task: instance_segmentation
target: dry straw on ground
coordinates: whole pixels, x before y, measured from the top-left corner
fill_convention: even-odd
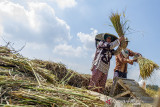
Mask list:
[[[67,69],[64,64],[51,62],[52,61],[45,61],[34,59],[36,60],[31,60],[22,56],[6,47],[0,47],[0,106],[9,106],[9,105],[13,107],[16,106],[25,106],[30,107],[28,106],[47,107],[45,106],[52,107],[67,107],[74,106],[72,107],[77,107],[81,106],[83,107],[104,106],[105,101],[102,101],[97,97],[88,93],[87,87],[89,83],[89,80],[90,76],[88,75],[84,75],[77,73],[72,70]]]

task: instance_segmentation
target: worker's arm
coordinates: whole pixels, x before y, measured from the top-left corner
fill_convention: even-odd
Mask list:
[[[123,39],[124,41],[124,36],[121,37],[114,41],[110,43],[108,43],[104,45],[103,41],[100,41],[98,45],[98,48],[104,48],[113,49],[117,46],[121,44],[120,43]]]
[[[129,56],[143,56],[139,53],[137,53],[132,51],[128,49],[127,49],[129,53]],[[134,62],[137,62],[137,59],[133,59]]]
[[[116,46],[120,45],[120,43],[123,39],[124,41],[124,36],[121,36],[121,37],[110,43],[110,49],[114,49]]]
[[[118,54],[116,57],[118,58],[120,62],[124,63],[128,63],[132,65],[133,64],[133,60],[128,59],[123,57],[123,55],[122,54]]]
[[[129,49],[127,49],[129,53],[129,56],[134,56],[139,53],[134,52]]]
[[[127,49],[129,53],[129,56],[136,56],[134,55],[142,56],[140,53],[134,52],[129,49]]]
[[[115,47],[120,43],[118,42],[120,41],[116,40],[115,41],[110,43],[110,44],[106,42],[102,41],[100,41],[97,47],[98,48],[102,48],[111,49]]]
[[[113,49],[120,44],[120,42],[118,38],[116,41],[115,39],[115,41],[110,43],[110,49]]]

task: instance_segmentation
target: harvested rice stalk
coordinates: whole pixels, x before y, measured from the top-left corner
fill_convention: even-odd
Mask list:
[[[7,47],[5,46],[1,46],[0,49],[0,53],[11,53],[11,50]]]
[[[114,28],[119,36],[119,37],[124,36],[126,32],[126,31],[130,28],[126,26],[127,22],[128,21],[123,22],[123,21],[120,14],[118,13],[112,13],[110,17],[110,19],[112,23]],[[116,50],[114,53],[115,55],[120,53],[123,48],[124,50],[127,46],[127,42],[124,40],[123,40],[120,45]]]
[[[52,83],[55,83],[55,75],[52,74],[51,71],[35,66],[34,67],[34,63],[31,62],[31,61],[25,58],[17,58],[19,57],[15,58],[3,56],[0,56],[0,60],[1,60],[6,63],[1,64],[4,66],[5,64],[5,67],[9,65],[9,66],[13,66],[19,71],[24,72],[28,72],[26,73],[36,77],[36,78],[40,86],[41,84],[36,74],[37,73],[41,75],[46,79],[48,79],[46,80]],[[32,63],[32,65],[30,64]]]
[[[86,107],[90,107],[89,106],[77,99],[73,97],[70,97],[79,103]]]
[[[72,105],[72,103],[68,101],[58,98],[60,97],[49,96],[39,95],[35,93],[34,95],[34,93],[30,93],[23,91],[13,91],[12,94],[13,96],[18,97],[21,99],[25,99],[23,100],[27,99],[34,100],[38,103],[41,104],[42,102],[47,105],[55,104],[60,105]],[[29,100],[28,103],[31,103]]]
[[[110,17],[111,23],[112,21],[113,26],[120,37],[124,35],[125,35],[126,31],[130,28],[126,26],[127,22],[126,20],[124,23],[121,17],[121,14],[117,13],[112,13],[112,15]]]
[[[53,84],[56,84],[57,83],[55,75],[50,72],[52,71],[49,71],[49,70],[38,67],[33,68],[35,69],[36,73],[40,74],[43,78],[47,79],[47,81]]]
[[[111,14],[110,19],[115,29],[119,36],[123,36],[124,34],[123,28],[121,23],[120,20],[120,15],[117,13],[114,14],[113,12],[112,15]]]
[[[45,95],[46,91],[48,93],[50,93],[50,95],[58,96],[62,98],[62,99],[66,99],[67,97],[67,101],[72,102],[78,103],[78,105],[86,105],[90,107],[94,105],[95,106],[104,106],[104,102],[100,100],[99,99],[97,96],[92,95],[88,93],[84,93],[83,91],[84,91],[83,89],[79,89],[79,91],[70,89],[63,88],[53,87],[54,88],[37,87],[33,88],[35,87],[29,87],[25,86],[24,88],[26,89],[30,89],[30,91],[35,92],[33,91],[40,92],[41,92],[41,96],[43,92]],[[71,100],[73,99],[76,101]]]
[[[31,68],[33,73],[36,78],[36,79],[38,83],[40,87],[41,85],[41,84],[39,79],[37,75],[30,62],[27,62],[28,64]]]
[[[0,104],[0,107],[36,107],[34,106],[30,105],[24,106],[26,105],[17,105],[5,104]]]
[[[151,77],[152,74],[155,69],[157,69],[155,70],[159,69],[159,65],[158,65],[152,61],[143,57],[138,57],[138,62],[140,70],[140,75],[143,79],[147,79],[147,78]]]
[[[13,66],[15,66],[21,71],[32,71],[32,68],[28,65],[27,61],[28,60],[24,58],[22,59],[23,58],[18,58],[16,59],[11,57],[1,56],[0,55],[0,60],[2,60],[7,64],[8,63]]]
[[[9,80],[1,80],[0,82],[0,86],[12,87],[13,85],[13,87],[18,86],[19,87],[26,86],[30,85],[28,86],[34,86],[38,84],[34,83],[29,83],[28,81],[24,80],[17,80],[9,79],[11,80],[7,79]]]
[[[88,96],[86,92],[84,95],[82,91],[84,90],[79,91],[79,93],[75,91],[71,90],[64,89],[54,88],[56,89],[52,88],[43,88],[45,87],[41,88],[36,88],[32,87],[28,86],[30,87],[25,86],[25,88],[31,89],[35,91],[36,90],[41,91],[45,91],[55,93],[59,93],[69,95],[80,97],[89,99],[94,100],[98,100],[98,98],[94,96],[88,94]]]

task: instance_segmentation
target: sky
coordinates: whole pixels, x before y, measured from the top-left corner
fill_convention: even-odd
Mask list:
[[[109,18],[112,12],[117,12],[122,13],[125,11],[126,18],[131,29],[125,36],[130,40],[128,48],[135,52],[139,52],[145,57],[151,60],[160,65],[160,48],[159,50],[160,42],[159,43],[160,38],[159,33],[160,29],[159,24],[160,26],[160,16],[159,12],[160,8],[159,6],[160,2],[159,0],[0,0],[0,45],[6,45],[6,42],[10,42],[12,47],[18,50],[25,46],[20,52],[22,55],[31,59],[39,59],[62,63],[66,65],[66,67],[80,73],[91,74],[90,70],[92,62],[95,52],[95,35],[102,33],[110,33],[118,36],[113,27],[109,26],[111,25]],[[138,64],[134,63],[134,65],[128,67],[128,78],[133,79],[140,82],[139,73],[139,69]],[[147,80],[147,84],[152,84],[160,86],[159,75],[160,77],[160,70],[154,72],[152,77]],[[113,79],[113,72],[115,65],[115,57],[113,57],[111,61],[110,70],[109,69],[108,79]]]

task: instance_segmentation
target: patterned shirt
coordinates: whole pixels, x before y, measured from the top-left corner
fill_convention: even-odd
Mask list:
[[[108,72],[110,65],[110,59],[112,58],[112,54],[111,49],[113,49],[120,44],[118,39],[113,42],[109,43],[104,41],[100,41],[98,44],[94,59],[92,63],[92,67],[91,70],[93,70],[93,68],[97,69],[102,72],[104,73],[108,73]]]

